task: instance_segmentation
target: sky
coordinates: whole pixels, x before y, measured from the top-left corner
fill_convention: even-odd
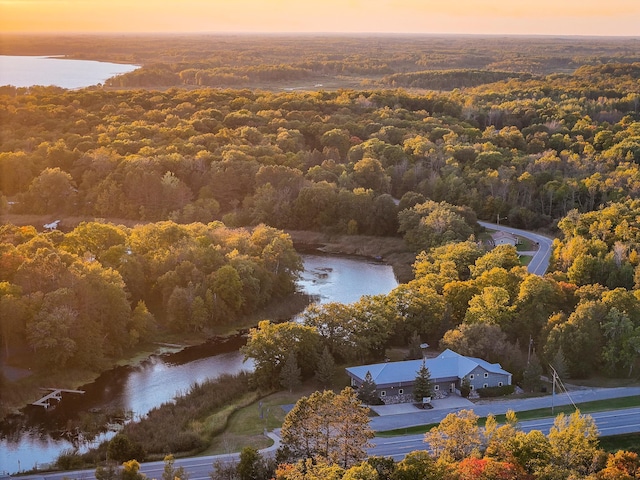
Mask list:
[[[640,36],[640,0],[0,0],[0,32],[43,33],[77,32],[88,33],[183,33],[287,33],[310,32],[345,33],[495,34],[554,35]]]

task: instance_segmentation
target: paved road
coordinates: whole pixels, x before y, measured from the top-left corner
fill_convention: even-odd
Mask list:
[[[632,396],[640,396],[640,387],[622,387],[618,388],[581,388],[565,393],[524,399],[502,400],[487,400],[475,402],[472,407],[458,406],[450,409],[442,408],[431,410],[416,410],[415,412],[392,415],[384,415],[372,418],[371,425],[376,432],[439,422],[450,413],[466,408],[472,408],[477,415],[484,417],[490,414],[505,414],[509,409],[517,412],[542,408],[549,408],[553,405],[558,406],[585,402]]]
[[[631,408],[609,412],[597,412],[589,415],[593,417],[601,435],[614,435],[635,432],[640,430],[640,408]],[[386,456],[391,456],[397,461],[402,459],[408,452],[427,449],[428,445],[424,443],[424,434],[415,434],[398,437],[385,438],[377,437],[373,439],[374,447],[369,449],[369,455]],[[547,434],[555,421],[551,418],[527,421],[519,422],[518,427],[523,431],[539,430]]]
[[[540,234],[505,226],[479,221],[480,225],[488,229],[502,231],[526,238],[534,242],[538,243],[538,250],[531,252],[522,252],[534,256],[528,266],[528,272],[542,276],[547,270],[552,249],[553,238],[548,237]]]
[[[481,417],[491,413],[496,414],[504,413],[510,409],[518,411],[549,407],[552,401],[556,406],[589,401],[640,395],[640,387],[622,387],[620,388],[584,388],[570,392],[570,397],[566,394],[533,398],[517,400],[491,401],[481,401],[474,404],[472,408]],[[420,410],[410,413],[380,416],[372,418],[371,425],[374,430],[379,431],[438,422],[448,414],[466,407],[456,407],[452,409],[442,408],[435,410]],[[591,413],[602,435],[612,435],[640,431],[640,408],[629,409]],[[369,451],[370,455],[393,456],[397,461],[411,451],[427,448],[423,441],[423,435],[409,435],[400,437],[386,438],[377,437],[373,440],[374,446]],[[183,466],[188,471],[190,480],[210,480],[214,462],[219,461],[224,462],[237,461],[239,455],[235,453],[226,455],[176,459],[175,467]],[[39,480],[94,480],[94,470],[89,470],[25,476],[20,479]],[[547,432],[553,423],[553,419],[540,419],[519,423],[520,427],[525,431],[536,429]],[[149,462],[142,464],[141,471],[151,478],[162,478],[163,462]],[[275,444],[260,452],[264,455],[272,455],[279,446],[279,430],[269,433]]]

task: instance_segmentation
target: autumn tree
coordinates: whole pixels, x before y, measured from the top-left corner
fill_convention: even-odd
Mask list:
[[[290,459],[310,459],[318,461],[330,461],[344,468],[348,468],[362,461],[366,456],[366,449],[369,445],[368,441],[375,435],[369,426],[368,408],[362,407],[354,391],[348,387],[339,394],[329,391],[315,392],[308,397],[302,397],[285,418],[281,431],[282,443],[281,449]]]
[[[458,412],[448,414],[440,423],[437,427],[433,427],[430,431],[425,434],[424,440],[429,446],[434,455],[447,462],[458,462],[470,456],[475,450],[479,450],[482,445],[482,439],[480,430],[477,424],[478,416],[470,410],[462,410]]]
[[[569,416],[561,414],[557,416],[548,436],[550,445],[551,463],[553,467],[567,474],[574,472],[583,475],[591,473],[598,450],[598,432],[593,418],[577,411]]]

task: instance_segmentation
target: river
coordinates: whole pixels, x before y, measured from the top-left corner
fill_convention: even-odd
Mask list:
[[[101,84],[109,78],[136,70],[140,66],[85,60],[77,60],[62,58],[58,56],[12,56],[0,55],[0,85],[11,85],[17,87],[28,87],[37,85],[44,86],[56,86],[69,89],[76,89]]]
[[[138,365],[115,368],[104,373],[94,382],[81,388],[86,394],[63,394],[63,399],[54,411],[46,412],[40,407],[26,407],[26,426],[23,419],[14,425],[5,422],[0,431],[0,474],[29,470],[53,462],[63,451],[74,448],[74,443],[60,437],[60,432],[91,418],[90,412],[96,415],[118,412],[131,412],[134,417],[145,415],[149,410],[172,399],[179,394],[187,392],[193,383],[216,377],[223,373],[235,373],[245,369],[253,369],[250,362],[244,363],[238,349],[244,344],[244,337],[235,337],[221,342],[210,342],[175,353],[154,355]],[[350,303],[357,301],[361,296],[387,293],[398,285],[391,267],[381,263],[348,257],[316,255],[302,255],[304,270],[298,282],[299,290],[313,296],[317,303],[337,302]],[[82,449],[88,448],[91,444],[87,442]],[[105,436],[95,439],[100,442]]]

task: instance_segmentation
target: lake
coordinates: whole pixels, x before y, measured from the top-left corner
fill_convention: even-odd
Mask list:
[[[109,78],[136,70],[140,66],[85,60],[75,60],[51,56],[8,56],[0,55],[0,85],[11,85],[17,87],[28,87],[37,85],[44,86],[56,86],[68,89],[76,89],[101,84]]]
[[[15,473],[53,462],[64,450],[73,448],[73,444],[55,433],[65,429],[81,415],[91,411],[102,412],[120,410],[133,412],[134,417],[143,415],[156,406],[171,400],[179,394],[187,392],[192,384],[216,377],[222,373],[236,373],[243,369],[252,370],[252,362],[245,363],[238,349],[245,343],[245,337],[237,336],[224,341],[210,342],[172,354],[154,355],[138,365],[114,368],[102,374],[95,382],[81,387],[85,395],[67,394],[54,411],[48,412],[39,407],[28,407],[27,424],[11,425],[6,422],[0,431],[0,476],[5,472]],[[302,255],[304,270],[298,283],[298,289],[314,297],[316,303],[338,302],[353,303],[363,295],[386,294],[398,285],[391,266],[359,258],[317,255]]]

